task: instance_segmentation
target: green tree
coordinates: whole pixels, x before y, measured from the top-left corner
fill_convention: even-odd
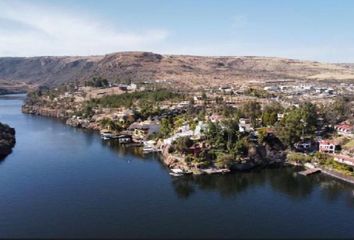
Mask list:
[[[282,141],[287,145],[292,147],[294,143],[298,142],[300,139],[306,135],[309,137],[313,137],[317,127],[317,111],[316,106],[311,103],[305,103],[298,108],[294,107],[289,110],[285,115],[281,122],[280,126],[278,129],[279,136]]]
[[[123,129],[123,128],[119,122],[115,121],[114,121],[111,119],[107,118],[103,118],[100,122],[100,126],[107,129],[111,131],[118,132],[122,131]]]
[[[233,148],[231,152],[232,153],[234,157],[241,156],[246,156],[248,153],[249,143],[245,136],[235,143]]]
[[[203,90],[201,97],[203,101],[204,99],[204,101],[208,99],[208,98],[205,92]]]
[[[234,142],[238,140],[239,129],[238,120],[234,119],[228,119],[222,122],[222,123],[224,127],[224,130],[227,135],[227,150],[228,148],[229,152],[232,147]]]
[[[193,145],[193,141],[188,137],[181,137],[177,139],[174,144],[175,145],[175,149],[179,152],[185,153],[189,148],[190,147]]]
[[[225,141],[224,132],[220,125],[218,123],[208,122],[207,130],[205,135],[209,144],[218,149],[224,149],[225,145]]]
[[[303,125],[305,135],[306,134],[312,135],[315,133],[317,126],[317,118],[318,118],[316,105],[313,104],[309,102],[306,102],[300,106],[301,122]]]
[[[324,117],[327,123],[333,125],[337,124],[337,123],[347,119],[351,112],[351,105],[349,99],[348,99],[344,97],[338,97],[333,103],[328,105],[329,106],[324,107],[323,111]]]
[[[273,126],[277,121],[277,115],[283,111],[283,107],[278,103],[273,103],[269,105],[267,105],[265,106],[263,111],[262,114],[262,122],[263,126]]]
[[[219,168],[229,168],[232,164],[234,161],[234,156],[233,156],[230,154],[219,154],[215,162],[215,166]]]
[[[259,103],[255,101],[250,101],[246,103],[245,103],[242,108],[242,113],[244,116],[245,117],[250,118],[250,119],[252,123],[253,127],[256,127],[257,123],[257,118],[259,118],[260,117],[262,113],[261,111],[261,107],[260,103]]]
[[[162,118],[160,125],[161,123],[160,133],[161,133],[163,138],[170,136],[173,131],[173,122],[172,118],[164,118],[163,120]]]

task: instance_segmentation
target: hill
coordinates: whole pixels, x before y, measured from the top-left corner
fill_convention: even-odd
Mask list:
[[[212,86],[243,83],[250,81],[280,80],[285,79],[312,80],[349,81],[354,80],[354,67],[350,64],[335,64],[270,57],[256,57],[252,56],[236,57],[213,57],[178,55],[164,55],[147,52],[120,52],[101,56],[94,56],[82,57],[78,56],[56,57],[0,58],[0,89],[13,91],[22,89],[26,90],[30,87],[45,86],[53,87],[63,83],[76,81],[83,82],[95,76],[100,76],[116,82],[129,80],[134,81],[165,80],[174,86],[187,88],[203,86],[207,84]]]

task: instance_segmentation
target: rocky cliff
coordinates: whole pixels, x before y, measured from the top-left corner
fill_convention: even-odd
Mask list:
[[[15,129],[8,126],[8,125],[0,123],[0,160],[7,156],[7,155],[11,153],[12,149],[14,146],[16,142],[15,137]]]

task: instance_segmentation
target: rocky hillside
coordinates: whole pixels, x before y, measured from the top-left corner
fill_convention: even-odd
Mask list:
[[[11,153],[12,149],[14,146],[16,141],[15,138],[15,129],[12,128],[5,124],[0,123],[0,160],[2,159],[6,156]]]
[[[9,89],[9,85],[24,86],[55,86],[65,82],[76,81],[82,82],[94,76],[101,76],[113,80],[130,80],[135,81],[158,80],[166,80],[180,87],[196,87],[207,84],[214,85],[245,82],[284,79],[331,80],[354,80],[354,68],[344,64],[329,64],[316,62],[267,57],[208,57],[177,55],[163,55],[145,52],[121,52],[100,56],[78,57],[43,57],[21,58],[0,58],[0,89]]]

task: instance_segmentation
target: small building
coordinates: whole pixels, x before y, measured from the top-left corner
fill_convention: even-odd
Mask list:
[[[279,121],[283,119],[285,114],[283,113],[277,113],[277,120]]]
[[[188,107],[190,105],[190,101],[182,101],[178,103],[177,107],[178,107],[182,108],[180,107],[184,108],[182,107]]]
[[[214,123],[219,122],[225,119],[224,118],[222,115],[216,114],[215,113],[213,114],[210,116],[209,115],[209,120]]]
[[[194,96],[193,99],[195,104],[202,104],[203,103],[203,99],[202,96]]]
[[[316,143],[314,143],[311,141],[300,141],[302,142],[298,142],[294,144],[294,146],[297,151],[304,152],[308,152],[316,149]]]
[[[129,84],[131,85],[126,86],[126,89],[130,91],[135,91],[137,89],[137,85],[133,83]]]
[[[118,143],[128,143],[132,142],[132,136],[129,134],[121,134],[117,136],[118,141],[120,142]]]
[[[273,91],[274,92],[279,90],[279,87],[274,85],[272,86],[267,86],[263,88],[265,91]]]
[[[335,151],[339,149],[339,145],[333,141],[329,140],[323,140],[319,141],[319,152],[331,153],[335,153]]]
[[[119,84],[118,86],[121,91],[127,91],[128,89],[128,85],[124,84]]]
[[[119,121],[121,123],[133,122],[135,119],[135,115],[134,111],[130,110],[132,109],[128,109],[123,111],[122,111],[114,114],[113,119],[115,119]]]
[[[347,165],[352,166],[354,166],[354,158],[346,155],[338,155],[340,154],[334,156],[334,161]]]
[[[250,119],[246,118],[240,118],[239,121],[239,131],[242,132],[247,132],[252,131],[254,130],[251,124],[251,123]]]
[[[158,121],[154,121],[148,120],[147,121],[141,122],[136,122],[132,124],[128,127],[128,130],[132,132],[132,135],[133,139],[138,140],[146,140],[148,136],[149,136],[160,131],[160,124]]]
[[[353,126],[346,123],[341,123],[343,124],[336,125],[335,128],[338,134],[344,136],[348,136],[352,137],[353,136],[353,132],[354,128]]]
[[[221,86],[220,88],[219,86],[219,91],[220,91],[226,94],[231,94],[233,91],[233,87],[229,86]]]

